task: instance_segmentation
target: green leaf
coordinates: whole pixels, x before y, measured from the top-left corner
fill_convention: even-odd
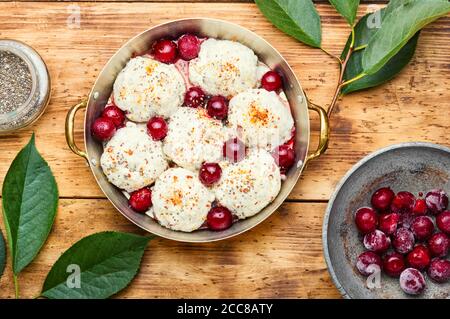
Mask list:
[[[411,40],[378,71],[372,75],[367,75],[360,79],[345,86],[341,92],[344,94],[377,86],[388,81],[397,75],[410,61],[414,55],[420,33],[417,33]],[[376,29],[368,26],[367,20],[371,14],[368,14],[359,21],[355,27],[355,47],[361,46],[368,43],[372,36],[376,33]],[[362,61],[364,50],[360,50],[353,53],[348,62],[344,75],[344,81],[347,81],[355,77],[363,72]],[[347,54],[351,40],[351,35],[350,35],[345,48],[341,56],[342,60]],[[383,8],[380,13],[381,15],[385,12]]]
[[[58,192],[55,179],[48,165],[38,152],[35,145],[34,133],[29,142],[19,153],[13,161],[4,180],[2,194],[4,218],[12,261],[13,272],[16,276],[35,258],[48,236],[53,224],[57,209],[58,199]]]
[[[370,40],[362,58],[362,64],[365,74],[373,74],[380,70],[392,57],[398,53],[401,49],[420,29],[444,15],[450,12],[450,2],[441,0],[410,0],[398,6],[385,16],[380,28]]]
[[[152,238],[117,232],[101,232],[81,239],[65,252],[55,263],[46,278],[41,295],[53,299],[71,298],[76,299],[94,298],[98,299],[109,297],[126,287],[136,275],[147,244]],[[79,285],[77,285],[76,272],[73,271],[78,267],[79,273]]]
[[[349,24],[349,25],[353,26],[354,23],[356,18],[358,6],[359,6],[360,0],[329,0],[329,1],[335,8],[346,20]]]
[[[321,47],[321,28],[320,17],[312,1],[310,0],[255,0],[255,2],[263,14],[279,29],[287,34],[304,43],[313,47]]]
[[[0,230],[0,279],[3,274],[6,264],[6,248],[4,238],[2,233]]]

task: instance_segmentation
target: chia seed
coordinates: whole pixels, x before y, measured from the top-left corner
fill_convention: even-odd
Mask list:
[[[0,51],[0,115],[13,112],[26,102],[30,96],[32,91],[32,78],[31,73],[27,64],[22,58],[8,51]]]

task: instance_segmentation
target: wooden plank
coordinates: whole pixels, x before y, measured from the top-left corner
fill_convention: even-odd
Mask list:
[[[123,298],[335,298],[340,296],[331,281],[322,256],[321,232],[324,204],[285,203],[277,213],[253,230],[232,239],[208,244],[186,244],[160,239],[151,241],[143,260],[141,269],[135,281],[124,291],[117,296]],[[82,200],[62,200],[54,227],[48,241],[36,259],[19,277],[22,297],[30,298],[38,295],[49,269],[59,256],[74,243],[83,237],[96,232],[107,230],[125,231],[141,234],[142,232],[123,217],[105,200],[88,199]],[[0,298],[13,298],[14,294],[9,260],[8,267],[0,282]]]
[[[311,100],[320,105],[326,105],[330,101],[334,88],[338,70],[336,63],[325,54],[301,44],[274,28],[259,12],[254,4],[234,4],[212,3],[207,5],[188,3],[184,4],[130,3],[80,3],[81,13],[81,29],[67,28],[68,8],[66,3],[13,3],[0,3],[0,37],[15,38],[29,43],[39,51],[47,62],[53,81],[53,96],[47,111],[40,121],[31,128],[18,133],[0,137],[0,176],[4,176],[14,156],[30,137],[31,130],[37,133],[37,145],[50,164],[56,176],[62,197],[103,197],[83,159],[72,154],[66,146],[64,136],[64,118],[69,107],[85,97],[102,67],[116,50],[132,36],[156,24],[179,18],[197,16],[220,18],[224,17],[256,32],[272,43],[291,64]],[[349,168],[363,156],[377,149],[397,142],[423,140],[450,145],[448,118],[450,95],[449,85],[450,47],[449,37],[450,17],[445,17],[422,31],[417,52],[413,62],[396,79],[376,89],[350,95],[341,100],[332,119],[332,133],[329,150],[326,155],[310,164],[289,198],[297,200],[327,200],[336,184]],[[322,18],[324,47],[338,55],[350,30],[344,21],[329,5],[317,5]],[[318,120],[316,115],[312,114],[312,149],[317,143]],[[81,146],[82,120],[80,114],[76,127],[78,140]],[[359,14],[364,14],[368,7],[362,4]]]

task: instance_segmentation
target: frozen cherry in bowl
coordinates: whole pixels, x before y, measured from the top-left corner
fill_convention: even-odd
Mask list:
[[[436,223],[438,228],[443,232],[447,234],[450,234],[450,211],[444,211],[436,217]]]
[[[450,240],[448,236],[446,234],[442,233],[437,233],[433,235],[432,235],[430,239],[428,241],[428,247],[432,256],[437,257],[444,257],[448,254],[450,247]]]
[[[99,141],[106,141],[110,139],[115,133],[116,131],[116,127],[114,123],[111,119],[102,117],[100,117],[96,119],[92,125],[92,135]]]
[[[144,212],[148,211],[148,210],[152,205],[152,197],[151,199],[152,191],[147,188],[143,188],[141,189],[136,191],[132,193],[131,193],[130,197],[129,202],[130,207],[137,212],[143,213]]]
[[[402,227],[397,230],[393,236],[392,245],[396,251],[402,254],[406,254],[410,252],[414,247],[415,241],[413,233],[408,229],[404,227]]]
[[[364,276],[368,276],[375,272],[377,268],[376,269],[377,266],[380,271],[382,266],[382,261],[380,257],[380,256],[375,253],[370,251],[366,251],[359,255],[356,262],[356,267],[359,272]]]
[[[415,215],[424,215],[426,214],[428,210],[425,199],[421,198],[417,199],[414,205],[412,213]]]
[[[371,202],[372,206],[376,209],[383,211],[387,210],[390,206],[395,196],[395,193],[388,187],[384,187],[379,189],[372,195]]]
[[[165,120],[161,117],[155,116],[148,121],[147,126],[148,133],[149,133],[153,140],[158,141],[163,139],[166,137],[168,130],[168,126]]]
[[[226,208],[221,206],[217,206],[212,208],[211,209],[208,213],[207,218],[207,222],[208,228],[212,230],[219,231],[227,229],[232,225],[233,220],[232,213]]]
[[[447,209],[449,201],[447,194],[442,190],[440,189],[436,189],[427,193],[425,197],[426,203],[427,206],[430,212],[436,215]]]
[[[417,216],[413,221],[410,228],[418,241],[419,239],[419,241],[428,239],[433,233],[434,229],[434,224],[431,218],[427,216]]]
[[[384,214],[379,217],[379,224],[378,228],[386,234],[391,235],[395,233],[397,229],[400,218],[399,214],[395,213],[392,213],[388,214]]]
[[[381,253],[387,251],[390,246],[391,242],[389,237],[381,231],[380,230],[376,230],[374,231],[369,233],[364,236],[363,243],[366,249],[377,253]]]
[[[420,271],[416,269],[412,268],[406,268],[401,274],[399,280],[401,289],[407,294],[412,295],[418,295],[422,293],[426,287],[426,282],[424,277]]]
[[[245,145],[240,139],[236,138],[231,138],[231,139],[225,142],[223,146],[223,157],[227,158],[230,161],[235,163],[240,161],[245,157],[246,153],[246,147]]]
[[[417,245],[407,256],[407,261],[409,266],[413,268],[415,268],[419,270],[423,270],[427,268],[429,265],[431,260],[430,253],[428,249],[425,245]]]
[[[178,53],[177,45],[173,41],[165,39],[163,39],[155,42],[153,46],[153,55],[155,59],[163,63],[173,63],[176,61]]]
[[[120,127],[124,122],[125,118],[123,111],[113,104],[108,104],[104,109],[102,113],[102,117],[110,119],[114,124],[116,127]]]
[[[214,96],[209,99],[209,100],[207,104],[207,111],[208,115],[216,119],[221,120],[225,119],[227,117],[228,113],[228,102],[226,98],[222,96]]]
[[[375,231],[378,224],[378,217],[376,211],[369,207],[362,207],[357,210],[355,214],[355,223],[358,229],[361,233],[366,234]]]
[[[383,269],[386,273],[388,275],[392,277],[398,277],[401,273],[406,267],[405,261],[403,255],[396,252],[390,252],[385,255],[383,259]]]
[[[284,144],[279,146],[272,152],[272,156],[274,157],[275,161],[279,167],[286,170],[293,166],[295,162],[295,150],[287,144]]]
[[[178,43],[178,51],[181,58],[187,61],[191,60],[197,57],[200,51],[200,40],[194,35],[190,34],[186,34],[179,38]]]
[[[203,105],[205,100],[205,94],[203,90],[201,88],[197,87],[191,87],[186,91],[184,101],[184,105],[190,107],[195,108],[199,107]]]
[[[263,76],[261,82],[262,87],[266,90],[269,91],[275,91],[279,90],[282,86],[282,79],[280,75],[277,72],[273,71],[267,71]]]
[[[430,278],[434,281],[438,283],[444,283],[450,280],[450,261],[436,258],[432,260],[428,269],[428,274]]]
[[[415,202],[415,197],[412,193],[404,191],[402,192],[397,193],[393,199],[391,206],[391,211],[397,213],[411,213],[413,209]]]
[[[203,163],[200,169],[199,174],[199,178],[202,183],[207,186],[210,186],[214,184],[220,180],[222,172],[222,170],[219,164],[215,163]]]

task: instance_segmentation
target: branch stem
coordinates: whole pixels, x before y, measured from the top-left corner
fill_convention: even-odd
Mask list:
[[[20,298],[19,291],[19,287],[18,276],[15,274],[13,274],[13,278],[15,290],[15,298],[18,299]]]

